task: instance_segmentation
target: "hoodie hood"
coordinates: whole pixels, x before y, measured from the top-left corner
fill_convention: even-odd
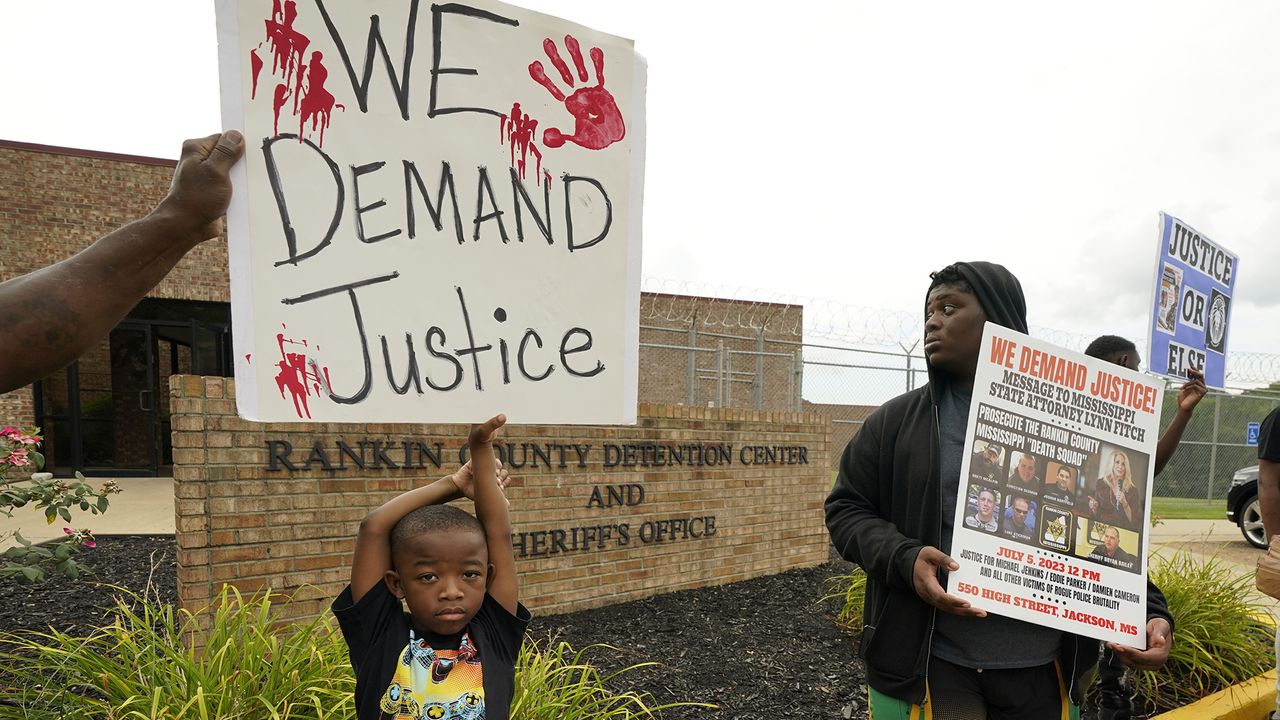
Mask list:
[[[1005,266],[985,261],[957,262],[952,265],[972,288],[989,321],[1025,334],[1028,333],[1025,298],[1019,281]],[[930,386],[937,388],[941,377],[935,376],[933,368],[929,365]],[[934,393],[935,402],[939,397]]]

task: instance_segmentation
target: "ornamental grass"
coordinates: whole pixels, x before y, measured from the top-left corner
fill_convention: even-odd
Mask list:
[[[1167,557],[1153,556],[1149,566],[1149,577],[1164,593],[1175,621],[1174,640],[1166,666],[1161,671],[1132,673],[1137,697],[1145,699],[1148,711],[1159,712],[1183,706],[1260,674],[1275,666],[1274,643],[1274,626],[1263,607],[1254,600],[1252,573],[1241,574],[1216,557],[1198,559],[1185,552],[1178,552]]]
[[[275,608],[288,598],[268,591],[247,598],[225,585],[210,609],[193,613],[121,589],[112,622],[79,636],[55,630],[0,635],[0,719],[59,720],[72,717],[93,720],[347,720],[354,718],[354,680],[344,640],[327,612],[305,622],[281,623]],[[634,667],[604,676],[564,642],[550,648],[527,640],[518,660],[512,720],[599,718],[625,720],[658,718],[666,706],[652,707],[645,694],[612,692],[603,686]],[[201,650],[193,649],[195,638],[203,639]]]
[[[854,567],[848,574],[835,576],[827,579],[827,593],[819,599],[819,603],[835,600],[841,605],[836,618],[837,623],[844,631],[854,634],[862,633],[864,619],[863,613],[866,583],[865,573],[859,567]]]

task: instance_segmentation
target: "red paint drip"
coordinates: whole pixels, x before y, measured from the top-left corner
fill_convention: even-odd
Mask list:
[[[286,389],[293,403],[295,411],[299,418],[311,419],[308,401],[313,392],[316,397],[321,397],[319,375],[315,370],[316,365],[314,360],[310,360],[304,352],[290,352],[285,349],[286,344],[307,348],[308,341],[286,338],[283,333],[278,333],[277,338],[281,359],[274,364],[279,370],[275,378],[282,399],[286,398]],[[328,367],[323,370],[328,383]]]
[[[250,51],[250,60],[252,71],[252,82],[251,99],[256,98],[256,91],[260,72],[263,66],[263,62],[256,49]]]
[[[247,363],[251,362],[251,354],[246,354],[245,357],[245,359]]]
[[[318,144],[322,145],[334,109],[345,109],[325,87],[328,75],[319,52],[312,52],[309,61],[303,62],[311,42],[309,37],[294,27],[299,14],[295,0],[272,0],[271,17],[264,20],[265,43],[269,45],[272,58],[271,75],[277,80],[271,100],[274,118],[273,132],[279,136],[281,111],[291,102],[291,114],[297,118],[300,142],[307,134],[308,123],[312,134],[318,134]],[[259,73],[265,64],[256,49],[250,52],[250,61],[254,76],[251,97],[255,99]]]
[[[329,125],[332,111],[335,107],[344,109],[343,105],[337,104],[333,95],[324,87],[329,73],[322,62],[323,56],[319,51],[314,51],[305,72],[307,81],[305,90],[301,95],[301,111],[299,119],[299,133],[300,139],[304,133],[306,122],[310,118],[312,132],[319,128],[319,145],[323,146],[324,132]],[[303,74],[299,73],[299,88],[302,86]]]
[[[502,116],[502,142],[509,144],[510,161],[511,166],[517,169],[520,179],[524,180],[527,175],[527,160],[530,153],[535,157],[536,165],[535,181],[540,186],[542,175],[541,164],[542,154],[535,144],[538,121],[522,111],[518,102],[514,103],[509,116]],[[520,156],[517,160],[517,150]]]

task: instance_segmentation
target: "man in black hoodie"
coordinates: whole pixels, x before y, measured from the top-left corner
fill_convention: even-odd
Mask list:
[[[911,705],[928,706],[934,719],[1065,717],[1080,701],[1086,684],[1080,681],[1098,660],[1098,641],[995,615],[990,616],[945,590],[946,573],[959,567],[949,556],[968,414],[985,321],[1027,333],[1025,302],[1019,281],[1000,264],[956,263],[933,274],[926,300],[924,346],[930,383],[887,402],[868,418],[842,455],[839,476],[824,508],[832,541],[844,557],[860,565],[868,576],[860,650],[865,661],[874,717],[897,717]],[[1148,583],[1147,651],[1114,645],[1117,658],[1132,666],[1150,670],[1164,665],[1171,641],[1172,621],[1161,591]]]

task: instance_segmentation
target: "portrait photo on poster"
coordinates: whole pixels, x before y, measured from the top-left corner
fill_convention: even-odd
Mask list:
[[[1018,450],[1011,453],[1010,470],[1007,477],[1007,483],[1011,488],[1036,493],[1041,492],[1043,469],[1041,461],[1033,452],[1025,450]]]
[[[1182,274],[1181,270],[1169,264],[1164,264],[1162,272],[1159,293],[1159,301],[1156,316],[1156,326],[1159,331],[1172,335],[1176,332],[1178,312],[1178,302],[1182,285]]]
[[[1048,461],[1042,494],[1046,500],[1069,507],[1074,506],[1076,501],[1078,471],[1073,467],[1057,461]]]
[[[1001,506],[1001,492],[993,487],[975,483],[970,485],[967,497],[964,525],[969,528],[988,533],[995,533],[999,527],[999,516],[998,511]]]
[[[1004,475],[1005,462],[1007,455],[1006,448],[994,442],[983,440],[975,440],[974,449],[970,464],[970,478],[988,483],[1000,483]]]

